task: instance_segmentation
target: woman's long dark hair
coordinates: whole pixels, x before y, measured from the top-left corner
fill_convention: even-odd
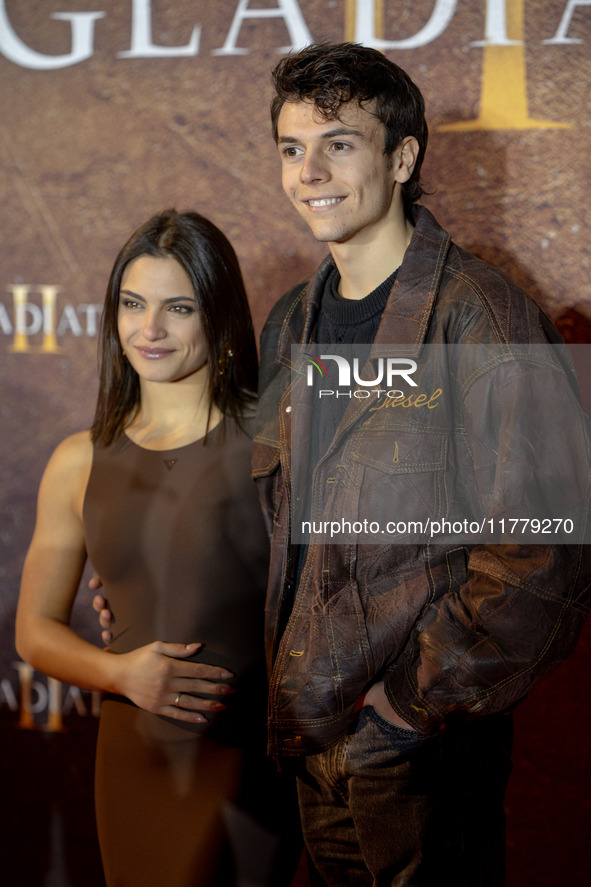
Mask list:
[[[253,326],[240,267],[234,250],[225,235],[209,220],[194,212],[177,213],[173,208],[152,217],[131,236],[116,258],[107,287],[99,341],[99,365],[100,379],[98,399],[91,434],[93,442],[107,446],[118,436],[136,413],[140,403],[140,386],[138,376],[123,354],[117,327],[119,295],[122,276],[128,263],[141,256],[176,259],[186,272],[192,284],[207,345],[209,376],[210,409],[215,405],[223,415],[235,419],[239,425],[256,398],[257,378],[257,356]]]

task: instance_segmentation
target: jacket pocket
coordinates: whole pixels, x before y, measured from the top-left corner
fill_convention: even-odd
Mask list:
[[[324,625],[338,712],[342,712],[354,705],[360,695],[375,677],[375,663],[368,632],[366,614],[363,608],[357,583],[351,580],[325,602],[323,609]]]
[[[366,622],[356,583],[348,582],[321,606],[319,599],[313,607],[304,606],[293,613],[282,641],[282,652],[279,657],[276,676],[281,682],[281,717],[302,720],[333,717],[353,708],[360,695],[374,678],[374,662],[368,636]]]
[[[366,429],[352,440],[350,454],[351,461],[362,467],[363,475],[359,482],[358,514],[355,519],[378,522],[383,531],[388,522],[411,522],[443,517],[447,515],[448,503],[445,478],[448,461],[448,435],[440,431],[431,431],[421,428],[416,431],[394,427],[381,430]]]

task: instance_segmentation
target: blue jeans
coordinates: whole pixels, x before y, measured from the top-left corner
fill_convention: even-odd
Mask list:
[[[500,887],[504,883],[505,829],[503,798],[511,767],[512,719],[510,715],[453,723],[434,737],[426,738],[414,731],[398,728],[382,718],[370,705],[359,711],[346,736],[327,751],[300,759],[296,767],[299,800],[305,843],[318,874],[317,883],[338,887],[435,887],[447,883],[460,887]]]

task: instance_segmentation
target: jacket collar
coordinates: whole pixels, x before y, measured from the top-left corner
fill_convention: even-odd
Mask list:
[[[414,205],[413,210],[414,231],[384,311],[374,343],[371,356],[378,357],[383,347],[394,344],[411,346],[405,353],[418,353],[425,338],[428,326],[434,307],[451,241],[449,234],[438,224],[432,214],[424,206]],[[277,360],[284,365],[291,365],[290,353],[292,344],[305,344],[313,341],[325,283],[334,267],[334,262],[330,256],[323,261],[314,277],[302,290],[292,309],[286,317],[278,341]]]

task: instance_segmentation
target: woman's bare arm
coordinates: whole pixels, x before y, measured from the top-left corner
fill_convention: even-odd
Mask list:
[[[206,720],[201,711],[223,709],[223,703],[207,699],[195,698],[195,694],[225,694],[234,692],[230,685],[211,683],[226,680],[232,675],[223,669],[184,660],[199,649],[199,643],[187,645],[156,642],[124,654],[112,654],[81,638],[69,625],[70,615],[86,559],[82,506],[92,461],[92,446],[88,433],[84,432],[68,438],[57,447],[46,468],[39,490],[36,525],[23,570],[16,623],[16,642],[19,655],[36,668],[67,683],[93,690],[106,691],[124,695],[146,710],[185,721],[197,722]]]

